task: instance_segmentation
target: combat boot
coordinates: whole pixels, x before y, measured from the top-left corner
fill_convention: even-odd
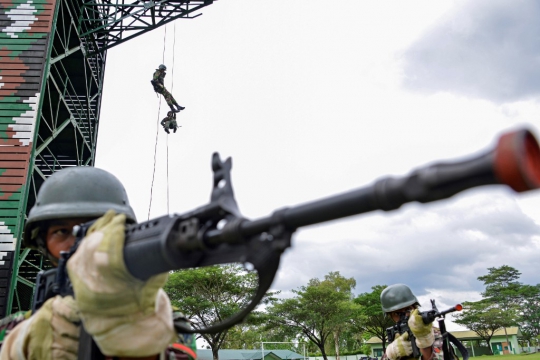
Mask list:
[[[170,104],[172,105],[169,105],[172,112],[178,112],[181,110],[177,110],[174,106],[175,105]]]
[[[179,110],[175,112],[178,112],[185,109],[185,107],[183,107],[177,104],[175,104],[178,109]]]

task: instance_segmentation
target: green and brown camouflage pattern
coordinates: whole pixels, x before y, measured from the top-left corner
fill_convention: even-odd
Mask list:
[[[47,59],[47,50],[55,8],[55,0],[0,0],[0,294],[4,292],[10,281],[13,255],[16,248],[16,242],[21,236],[25,210],[25,185],[27,181],[33,144],[45,63]],[[5,300],[0,296],[0,313],[4,312]]]

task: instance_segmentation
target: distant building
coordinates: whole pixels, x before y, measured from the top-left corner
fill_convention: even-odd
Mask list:
[[[521,353],[521,349],[518,343],[518,337],[522,336],[518,327],[508,327],[506,330],[508,336],[509,344],[507,342],[504,329],[497,330],[491,339],[490,344],[494,355],[513,354],[517,354]],[[472,331],[451,331],[450,333],[453,335],[464,344],[468,351],[470,356],[478,356],[490,354],[488,345],[479,335]],[[372,352],[371,356],[378,357],[380,358],[383,355],[382,350],[382,341],[374,336],[366,342],[371,346]],[[461,357],[459,353],[456,350],[456,354]]]
[[[304,360],[304,356],[289,350],[265,350],[264,353],[260,350],[219,350],[218,352],[219,360]],[[211,350],[201,349],[197,349],[197,354],[198,360],[213,360],[213,355]]]

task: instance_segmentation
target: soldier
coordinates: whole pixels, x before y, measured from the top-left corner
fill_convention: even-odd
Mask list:
[[[416,339],[416,343],[421,353],[421,360],[428,360],[432,359],[443,360],[444,355],[442,351],[442,337],[438,328],[434,327],[432,323],[428,324],[424,324],[418,309],[419,303],[416,297],[408,286],[403,284],[396,284],[390,286],[383,290],[380,297],[383,312],[395,322],[399,322],[403,314],[408,318],[408,325]],[[408,332],[395,337],[394,341],[386,347],[386,351],[381,360],[393,360],[411,358],[413,352],[411,342],[408,337]]]
[[[178,127],[176,120],[176,113],[172,111],[167,112],[167,117],[162,120],[161,123],[165,131],[165,132],[170,133],[169,129],[172,129],[175,134]]]
[[[170,92],[165,88],[164,83],[164,78],[166,75],[166,66],[162,63],[156,70],[153,75],[153,79],[151,81],[155,91],[156,92],[163,95],[167,103],[173,112],[178,112],[185,109],[185,107],[180,106],[176,101]]]
[[[68,262],[68,270],[75,296],[57,296],[46,301],[35,314],[15,317],[1,323],[4,329],[11,330],[4,339],[0,352],[0,359],[77,359],[80,327],[81,322],[107,359],[158,359],[161,354],[168,359],[196,359],[194,336],[177,334],[174,330],[172,311],[169,299],[162,288],[167,278],[166,274],[155,276],[146,281],[137,280],[127,272],[123,259],[124,224],[136,222],[135,214],[130,206],[124,187],[116,177],[106,171],[92,167],[73,167],[56,172],[45,181],[40,190],[26,222],[23,241],[27,247],[36,248],[56,266],[61,252],[70,250],[75,240],[72,230],[75,225],[99,218],[92,226],[74,254]]]

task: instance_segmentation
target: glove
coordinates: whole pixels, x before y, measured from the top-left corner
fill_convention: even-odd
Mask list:
[[[65,297],[57,296],[46,301],[40,309],[28,319],[16,326],[5,339],[2,345],[1,359],[15,359],[24,358],[30,360],[52,359],[73,360],[77,360],[78,348],[78,342],[80,330],[80,316],[74,299],[70,296]],[[21,355],[26,353],[26,357]]]
[[[419,349],[428,348],[432,346],[434,342],[434,336],[432,323],[426,324],[425,325],[423,321],[418,309],[415,309],[411,314],[408,321],[408,325],[411,330],[416,338],[416,343]]]
[[[408,339],[409,337],[407,331],[395,338],[393,342],[387,347],[386,352],[387,357],[391,360],[394,360],[411,355],[413,352],[411,343]]]
[[[67,264],[70,279],[72,283],[77,304],[86,330],[93,338],[102,352],[108,356],[118,356],[137,357],[154,355],[163,351],[176,337],[172,322],[170,301],[161,287],[165,284],[168,274],[161,274],[144,281],[134,278],[126,269],[123,257],[125,222],[125,214],[116,215],[111,209],[89,229],[87,236]]]

